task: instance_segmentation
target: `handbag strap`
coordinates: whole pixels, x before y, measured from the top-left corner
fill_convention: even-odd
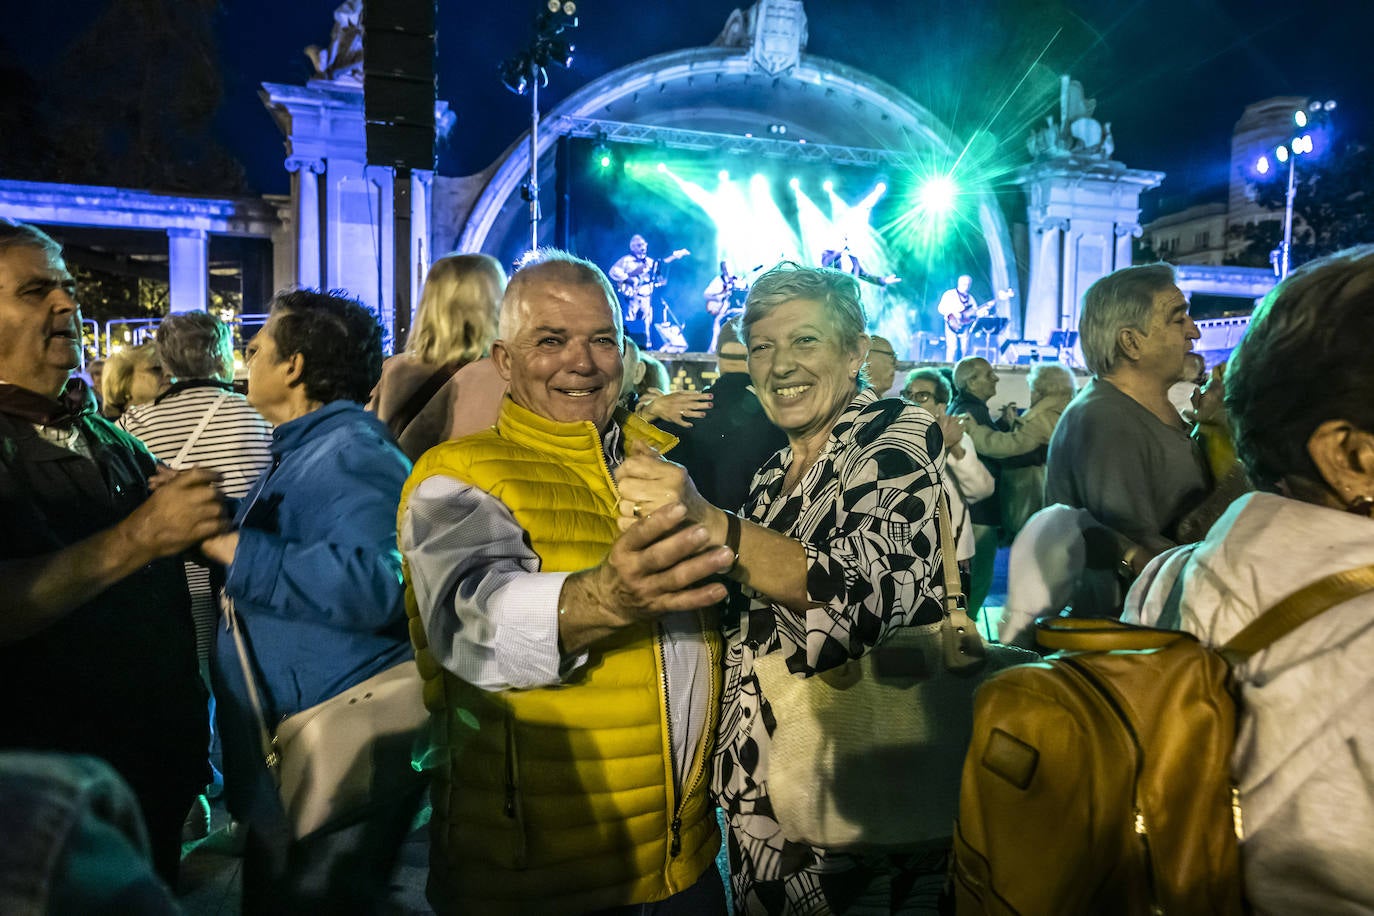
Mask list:
[[[1328,575],[1291,594],[1255,619],[1217,650],[1233,667],[1322,613],[1344,602],[1374,589],[1374,564]],[[1061,651],[1148,650],[1169,645],[1180,637],[1175,628],[1133,626],[1107,619],[1057,618],[1037,623],[1037,641],[1046,648]],[[1177,583],[1183,581],[1181,572],[1173,589],[1178,590]]]
[[[944,601],[947,612],[953,613],[962,605],[966,615],[966,598],[962,591],[962,585],[958,570],[957,547],[953,531],[953,527],[943,487],[941,486],[937,512],[939,538],[942,557],[942,567],[945,590],[945,597]]]
[[[206,429],[220,406],[230,395],[226,392],[220,392],[218,396],[210,405],[193,431],[183,444],[176,456],[168,463],[174,469],[181,469],[194,446]]]
[[[950,671],[966,671],[978,668],[985,662],[987,650],[977,626],[968,614],[967,599],[963,592],[958,569],[957,550],[944,489],[939,487],[937,515],[945,592],[944,603],[945,614],[942,623],[942,653],[946,669]]]
[[[275,739],[268,728],[249,655],[241,630],[232,598],[222,594],[221,602],[228,630],[233,636],[250,703],[255,714],[264,761],[271,772],[276,773],[280,758],[276,748]]]
[[[387,424],[394,438],[399,439],[404,431],[429,402],[464,364],[458,361],[452,361],[441,366],[422,382],[390,419]]]
[[[1288,596],[1249,624],[1218,650],[1234,665],[1275,642],[1327,610],[1374,589],[1374,564],[1328,575]]]

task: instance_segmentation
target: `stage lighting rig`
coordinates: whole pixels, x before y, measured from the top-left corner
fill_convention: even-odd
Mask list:
[[[578,26],[577,7],[573,0],[547,0],[534,22],[534,36],[524,49],[501,64],[500,73],[503,86],[517,95],[531,94],[531,127],[529,135],[529,173],[521,194],[530,203],[531,249],[539,247],[538,224],[540,218],[538,176],[538,139],[539,121],[538,90],[548,84],[547,66],[552,64],[567,70],[572,65],[575,46],[564,33]]]

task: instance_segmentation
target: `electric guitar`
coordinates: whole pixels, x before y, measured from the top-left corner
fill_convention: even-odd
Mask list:
[[[947,325],[954,334],[963,334],[969,330],[977,320],[988,316],[999,302],[1007,301],[1015,296],[1014,290],[1008,288],[999,291],[993,299],[987,301],[980,305],[975,301],[971,302],[959,312],[954,312],[945,316]]]
[[[730,308],[737,306],[741,308],[743,299],[748,290],[748,285],[742,278],[732,276],[723,282],[719,292],[705,297],[706,311],[713,317],[718,315]]]
[[[670,255],[662,259],[654,261],[638,272],[621,281],[618,288],[622,295],[632,299],[651,297],[656,287],[661,287],[667,283],[667,278],[659,273],[659,267],[673,262],[691,254],[690,249],[677,249]]]

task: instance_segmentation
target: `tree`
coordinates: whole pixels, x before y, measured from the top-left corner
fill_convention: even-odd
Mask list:
[[[1289,263],[1294,266],[1354,245],[1374,241],[1374,197],[1369,190],[1374,184],[1374,149],[1352,137],[1341,137],[1323,159],[1312,162],[1297,159],[1292,246]],[[1275,218],[1245,227],[1233,227],[1233,233],[1249,244],[1232,262],[1241,266],[1270,266],[1269,255],[1282,241],[1282,214],[1285,204],[1288,172],[1286,168],[1271,170],[1265,181],[1255,182],[1256,202],[1276,211]]]
[[[212,119],[220,103],[222,88],[212,29],[217,0],[110,0],[109,6],[69,47],[45,81],[44,115],[52,138],[45,178],[71,182],[202,193],[240,193],[246,186],[242,167],[212,136]]]

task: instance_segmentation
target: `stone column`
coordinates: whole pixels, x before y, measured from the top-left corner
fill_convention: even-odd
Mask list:
[[[432,171],[414,170],[411,174],[411,264],[412,310],[417,309],[425,277],[432,262],[430,220],[432,183],[434,175]]]
[[[287,171],[293,174],[293,195],[295,199],[296,233],[297,250],[296,281],[299,286],[317,288],[321,286],[321,236],[318,176],[325,172],[324,160],[295,157],[287,158],[285,165]]]
[[[172,313],[202,310],[207,310],[209,306],[208,271],[208,232],[202,229],[171,228],[167,230],[169,241],[169,263],[170,309]]]
[[[1125,224],[1119,223],[1114,227],[1115,239],[1114,269],[1120,269],[1132,265],[1132,240],[1141,236],[1143,231],[1139,224]]]

